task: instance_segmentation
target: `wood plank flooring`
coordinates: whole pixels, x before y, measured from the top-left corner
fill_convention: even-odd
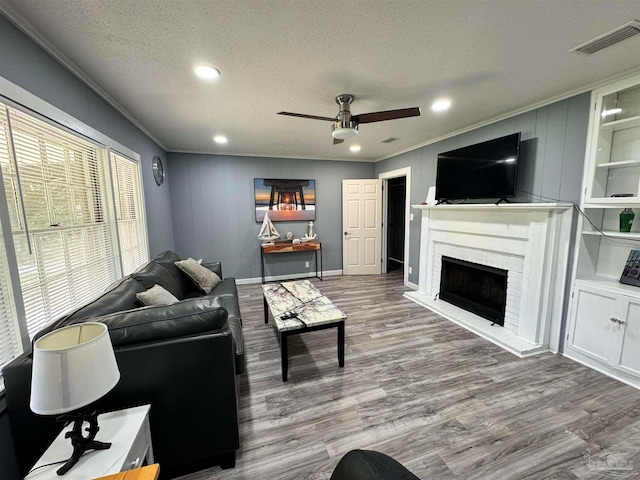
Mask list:
[[[183,480],[223,479],[316,480],[327,479],[342,456],[351,449],[373,449],[394,457],[422,479],[573,479],[640,478],[640,391],[558,355],[546,354],[523,360],[401,296],[406,290],[399,274],[376,276],[330,277],[312,282],[347,314],[345,368],[338,368],[335,328],[289,337],[289,382],[281,382],[279,344],[272,320],[265,326],[260,285],[238,285],[243,319],[247,360],[246,373],[240,376],[240,448],[235,469],[220,471],[219,467],[184,476]]]

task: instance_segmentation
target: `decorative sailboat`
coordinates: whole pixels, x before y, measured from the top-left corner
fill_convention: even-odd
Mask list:
[[[280,238],[280,235],[270,220],[266,212],[264,218],[258,237],[262,242],[264,244],[272,244],[274,240]]]

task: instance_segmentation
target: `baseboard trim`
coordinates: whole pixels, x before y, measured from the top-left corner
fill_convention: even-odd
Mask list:
[[[274,276],[269,276],[265,277],[265,281],[270,282],[276,281],[289,280],[311,278],[317,278],[314,273],[303,273],[299,274],[294,274]],[[240,285],[262,283],[262,277],[251,277],[253,278],[236,279],[236,284]],[[332,276],[338,276],[342,275],[342,269],[338,270],[326,271],[323,272],[323,277]]]

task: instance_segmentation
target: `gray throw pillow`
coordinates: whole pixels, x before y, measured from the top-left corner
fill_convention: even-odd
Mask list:
[[[144,305],[148,306],[163,305],[167,305],[179,302],[179,300],[172,294],[161,286],[156,283],[153,287],[145,291],[146,292],[137,293],[136,296]]]
[[[200,264],[192,258],[188,258],[188,259],[175,262],[175,265],[183,271],[205,294],[209,294],[216,285],[221,282],[221,278],[215,273]]]

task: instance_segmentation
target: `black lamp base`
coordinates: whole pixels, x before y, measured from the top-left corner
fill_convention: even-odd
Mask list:
[[[97,419],[97,411],[89,412],[81,411],[73,414],[62,415],[57,421],[64,421],[65,425],[74,422],[73,428],[65,434],[65,438],[70,438],[73,448],[73,452],[71,457],[62,467],[57,470],[57,474],[61,476],[67,473],[79,460],[83,456],[85,452],[93,450],[102,450],[110,448],[111,444],[94,440],[99,430]],[[83,425],[85,421],[90,425],[84,430],[89,434],[83,437]]]

